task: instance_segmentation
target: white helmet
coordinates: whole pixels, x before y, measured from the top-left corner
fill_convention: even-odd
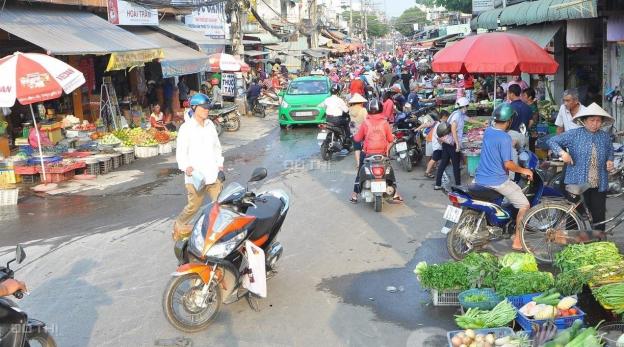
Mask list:
[[[457,99],[456,104],[456,108],[460,108],[468,106],[470,102],[469,101],[466,97],[461,97]]]

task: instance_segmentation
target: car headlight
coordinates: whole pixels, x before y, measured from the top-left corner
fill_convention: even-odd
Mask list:
[[[206,255],[210,257],[220,258],[224,258],[235,250],[239,245],[245,238],[247,234],[247,230],[242,230],[226,240],[222,239],[214,245],[209,249]]]
[[[204,213],[195,224],[192,233],[190,240],[190,246],[192,251],[197,255],[201,255],[204,246],[205,240],[204,234],[202,231],[205,215]]]
[[[284,108],[288,108],[289,106],[289,105],[286,101],[282,101],[281,107]]]

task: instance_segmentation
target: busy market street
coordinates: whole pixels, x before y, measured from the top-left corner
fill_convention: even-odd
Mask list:
[[[392,3],[363,0],[33,0],[5,0],[0,13],[0,347],[184,346],[624,347],[624,167],[624,0],[400,0]]]

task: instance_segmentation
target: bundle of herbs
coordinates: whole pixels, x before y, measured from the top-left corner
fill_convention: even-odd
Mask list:
[[[595,265],[605,263],[614,263],[622,260],[622,256],[620,255],[616,245],[612,242],[607,242],[603,241],[584,244],[574,244],[566,246],[563,250],[555,255],[555,260],[554,264],[563,272],[576,269],[582,268],[586,266]]]
[[[548,272],[533,271],[529,272],[515,272],[506,266],[499,273],[495,283],[495,289],[498,294],[504,296],[512,296],[543,292],[554,286],[554,279],[552,274]]]
[[[418,263],[414,272],[417,274],[422,286],[426,288],[441,290],[446,290],[450,289],[463,290],[471,288],[493,287],[496,281],[500,267],[499,268],[498,260],[494,255],[487,253],[471,253],[462,260],[457,262],[453,261],[439,264],[428,265],[425,261]]]

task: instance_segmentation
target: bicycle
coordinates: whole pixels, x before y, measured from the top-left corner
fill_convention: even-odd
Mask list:
[[[574,193],[567,189],[565,198],[548,199],[530,209],[525,216],[522,222],[521,240],[524,249],[528,252],[533,254],[538,261],[545,263],[552,263],[556,253],[562,250],[566,245],[571,244],[583,243],[592,241],[589,237],[595,232],[602,233],[601,239],[613,234],[614,229],[624,222],[624,208],[614,216],[603,221],[594,223],[590,212],[582,194],[587,190],[588,186],[572,186],[578,188]],[[615,222],[603,231],[595,231],[596,227],[609,224]]]

